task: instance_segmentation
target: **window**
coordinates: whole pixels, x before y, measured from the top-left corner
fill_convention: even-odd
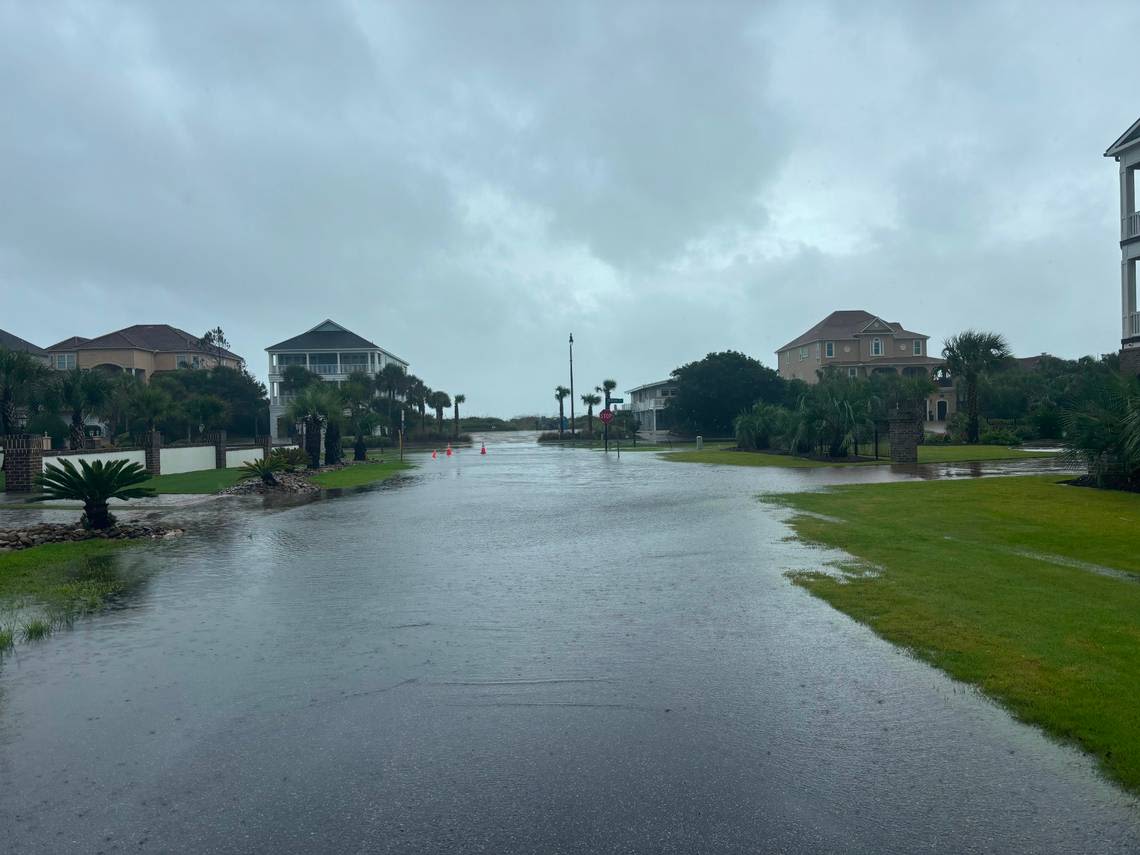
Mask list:
[[[801,347],[799,350],[799,357],[800,361],[805,361],[808,357],[808,347]]]
[[[76,354],[73,353],[53,354],[53,367],[58,370],[69,370],[76,367]]]
[[[883,347],[882,340],[877,337],[872,340],[871,355],[874,356],[881,356],[883,352]]]
[[[917,339],[913,343],[913,355],[922,355],[922,341]]]
[[[830,358],[834,357],[834,342],[828,341],[830,342],[826,342],[825,349],[825,353],[826,357]]]
[[[849,377],[857,377],[858,369],[854,367],[848,367],[847,372]]]

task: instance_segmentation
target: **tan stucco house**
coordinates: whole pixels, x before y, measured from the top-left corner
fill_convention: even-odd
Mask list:
[[[134,325],[91,339],[73,336],[47,348],[52,369],[67,370],[73,368],[98,369],[114,373],[127,372],[146,380],[156,372],[177,370],[181,368],[210,368],[219,365],[237,369],[242,363],[242,358],[226,349],[209,347],[202,344],[199,338],[185,331],[166,324]]]
[[[788,342],[776,352],[779,374],[786,379],[798,379],[810,384],[818,383],[820,371],[831,366],[850,377],[867,377],[876,373],[930,376],[943,365],[943,359],[928,353],[929,336],[905,329],[899,322],[890,322],[863,310],[839,310],[832,313],[801,335]],[[932,429],[939,430],[957,409],[956,393],[950,379],[937,380],[938,390],[928,399],[927,414]]]

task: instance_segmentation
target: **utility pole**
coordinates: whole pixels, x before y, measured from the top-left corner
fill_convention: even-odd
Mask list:
[[[572,332],[569,337],[569,356],[570,378],[571,414],[570,424],[572,439],[575,438],[575,405],[574,390],[573,367],[573,345],[574,341]]]

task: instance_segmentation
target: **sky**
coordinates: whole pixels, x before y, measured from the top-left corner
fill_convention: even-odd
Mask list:
[[[1018,355],[1104,353],[1120,347],[1117,165],[1101,154],[1140,114],[1140,100],[1129,97],[1140,3],[621,2],[335,2],[67,3],[0,1],[0,327],[45,347],[72,334],[92,337],[134,323],[169,323],[196,333],[221,325],[254,374],[266,379],[266,347],[331,318],[401,357],[433,388],[466,395],[465,413],[504,416],[557,410],[552,390],[568,380],[567,338],[575,337],[575,386],[580,395],[610,376],[624,389],[655,380],[709,352],[735,348],[774,366],[773,351],[836,309],[861,308],[931,336],[931,353],[950,335],[970,326],[1003,332]]]

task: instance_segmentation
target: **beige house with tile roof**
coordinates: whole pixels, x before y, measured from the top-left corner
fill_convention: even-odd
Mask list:
[[[788,380],[798,379],[810,384],[818,382],[820,372],[831,367],[851,377],[868,377],[877,373],[930,376],[943,365],[943,359],[928,353],[929,336],[905,329],[899,322],[890,322],[863,310],[841,310],[833,312],[814,326],[776,351],[779,375]],[[937,380],[938,390],[928,399],[927,414],[932,429],[938,430],[957,410],[956,392],[950,379]]]
[[[67,370],[77,367],[85,369],[98,369],[114,373],[129,373],[146,380],[155,372],[176,370],[182,368],[210,368],[219,365],[237,369],[242,363],[242,358],[226,349],[205,347],[198,337],[185,331],[165,324],[130,326],[93,339],[73,336],[47,348],[52,369]]]

